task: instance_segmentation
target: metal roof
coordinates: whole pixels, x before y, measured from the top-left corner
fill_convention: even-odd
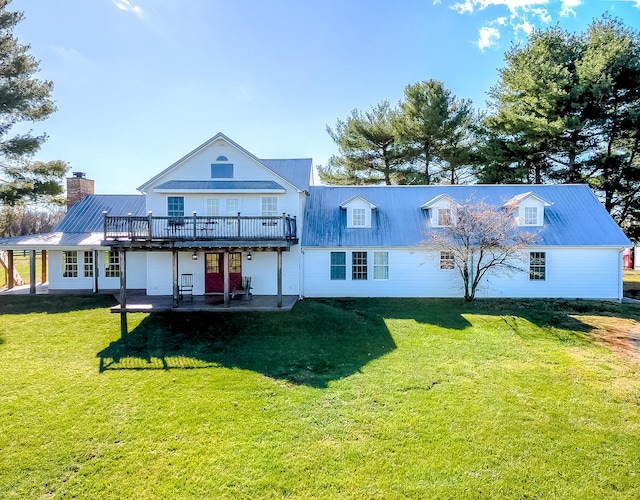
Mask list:
[[[144,195],[89,195],[80,202],[75,203],[69,210],[63,219],[53,228],[52,232],[77,233],[81,233],[102,232],[104,225],[103,212],[105,211],[112,215],[126,215],[130,213],[134,215],[146,215],[146,204]]]
[[[468,200],[482,201],[500,207],[508,200],[525,193],[530,193],[553,204],[545,208],[544,226],[539,228],[526,227],[522,230],[539,231],[538,246],[609,246],[630,247],[631,243],[595,196],[587,185],[469,185],[465,186],[312,186],[306,207],[301,245],[311,247],[392,247],[415,246],[425,239],[425,233],[431,230],[428,223],[428,211],[421,209],[422,205],[440,195],[444,195],[461,204]],[[346,211],[339,207],[344,200],[359,195],[378,206],[377,210],[372,211],[372,228],[346,228]]]
[[[166,190],[167,191],[192,191],[196,190],[201,191],[243,191],[254,192],[277,191],[285,191],[281,185],[274,181],[219,181],[197,180],[171,180],[155,187],[154,191]]]
[[[300,159],[265,159],[259,160],[267,167],[291,183],[299,189],[308,191],[311,183],[312,169],[312,158],[302,158]]]

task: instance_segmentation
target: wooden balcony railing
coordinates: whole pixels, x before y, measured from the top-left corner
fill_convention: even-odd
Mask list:
[[[104,241],[125,240],[143,242],[188,241],[287,241],[297,240],[297,225],[296,216],[292,217],[285,214],[281,216],[243,216],[239,213],[235,216],[199,216],[194,212],[192,216],[153,216],[151,212],[146,216],[135,216],[130,214],[125,216],[112,216],[103,211],[104,219]]]

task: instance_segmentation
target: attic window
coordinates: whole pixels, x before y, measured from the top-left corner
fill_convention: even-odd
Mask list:
[[[533,206],[524,207],[524,225],[528,226],[537,225],[538,223],[538,212],[537,207]]]
[[[438,212],[437,218],[437,226],[444,227],[451,226],[452,222],[452,216],[450,208],[439,208],[437,212]]]
[[[366,208],[352,208],[352,227],[366,227]]]
[[[218,156],[215,162],[211,164],[211,178],[222,179],[232,179],[234,167],[233,163],[230,163],[226,156]]]

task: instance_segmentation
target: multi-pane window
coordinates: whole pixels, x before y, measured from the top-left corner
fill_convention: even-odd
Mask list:
[[[367,252],[356,251],[358,252],[352,252],[352,280],[367,280]]]
[[[242,273],[242,257],[241,253],[229,253],[229,273]]]
[[[440,269],[447,270],[454,269],[455,258],[454,257],[454,253],[450,251],[440,251]]]
[[[120,261],[118,252],[111,251],[107,251],[105,254],[105,277],[120,277]]]
[[[346,252],[331,252],[331,276],[330,280],[346,280]]]
[[[84,277],[93,277],[93,252],[91,251],[86,251],[88,252],[84,252]]]
[[[278,215],[278,198],[274,196],[269,196],[267,197],[262,197],[261,202],[261,210],[262,216],[274,216]]]
[[[170,196],[167,200],[167,215],[170,217],[180,217],[184,216],[184,197],[174,196]]]
[[[353,208],[352,213],[352,227],[366,227],[366,208]]]
[[[538,223],[537,207],[524,207],[524,225],[537,225]]]
[[[220,200],[216,198],[206,199],[206,212],[207,216],[216,216],[220,215]]]
[[[232,199],[226,199],[225,206],[226,204],[226,215],[228,216],[237,215],[238,212],[240,212],[240,200],[236,198]]]
[[[545,280],[546,276],[546,252],[530,252],[530,257],[529,280]]]
[[[63,277],[78,277],[78,251],[63,251]]]
[[[205,272],[208,274],[217,274],[221,273],[219,262],[220,254],[210,253],[206,253],[205,256]]]
[[[451,226],[452,222],[452,216],[450,208],[439,208],[438,211],[438,218],[437,225],[443,227],[447,226]]]
[[[374,257],[373,276],[374,280],[389,280],[389,267],[388,252],[384,252],[374,252]]]

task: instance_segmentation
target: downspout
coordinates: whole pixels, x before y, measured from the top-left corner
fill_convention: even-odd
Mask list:
[[[622,302],[623,296],[623,249],[619,250],[618,265],[618,302]]]

